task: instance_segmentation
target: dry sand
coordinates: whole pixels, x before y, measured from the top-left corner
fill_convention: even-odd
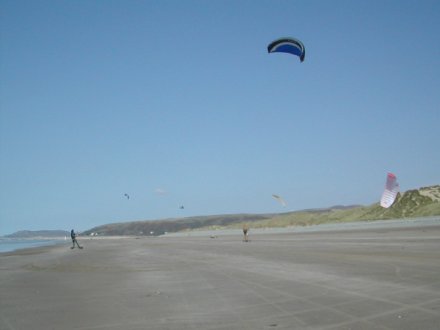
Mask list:
[[[78,239],[85,248],[71,250],[70,245],[40,248],[0,254],[0,329],[45,329],[315,329],[440,329],[440,220],[427,226],[363,228],[341,231],[290,232],[286,233],[251,235],[249,243],[242,243],[240,234],[219,236],[213,239],[208,236],[108,239]]]

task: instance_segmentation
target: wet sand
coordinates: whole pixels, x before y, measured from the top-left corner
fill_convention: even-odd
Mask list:
[[[209,236],[103,239],[78,239],[85,249],[70,249],[70,244],[0,254],[0,329],[160,329],[420,329],[440,329],[440,223],[423,226],[366,227],[344,230],[251,234],[249,243],[242,243],[240,233],[213,238]]]

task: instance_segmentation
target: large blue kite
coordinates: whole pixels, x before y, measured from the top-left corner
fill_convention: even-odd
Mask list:
[[[297,39],[291,38],[283,38],[275,40],[268,45],[268,51],[269,53],[280,52],[288,53],[299,56],[301,62],[303,62],[305,57],[305,48],[302,42]]]

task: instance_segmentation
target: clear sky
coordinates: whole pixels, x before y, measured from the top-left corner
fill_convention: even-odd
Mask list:
[[[282,212],[341,204],[371,204],[379,201],[388,171],[396,173],[402,191],[440,183],[440,1],[416,0],[250,1],[240,0],[222,1],[62,0],[46,1],[0,0],[0,235],[24,229],[34,230],[45,229],[85,230],[106,223],[214,214]],[[287,36],[298,38],[306,45],[306,58],[302,64],[294,55],[267,53],[267,46],[272,40]],[[272,198],[274,193],[287,200],[284,208]]]

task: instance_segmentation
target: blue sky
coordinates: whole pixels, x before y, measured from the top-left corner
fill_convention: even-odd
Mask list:
[[[434,1],[139,1],[19,1],[0,0],[0,235],[23,229],[70,229],[85,230],[105,223],[213,214],[281,212],[340,204],[372,204],[379,200],[388,170],[396,174],[402,190],[440,183],[440,1]],[[286,36],[299,38],[306,46],[305,62],[286,54],[268,54],[266,46],[274,39]],[[272,198],[272,194],[282,195],[288,204],[284,208]]]

